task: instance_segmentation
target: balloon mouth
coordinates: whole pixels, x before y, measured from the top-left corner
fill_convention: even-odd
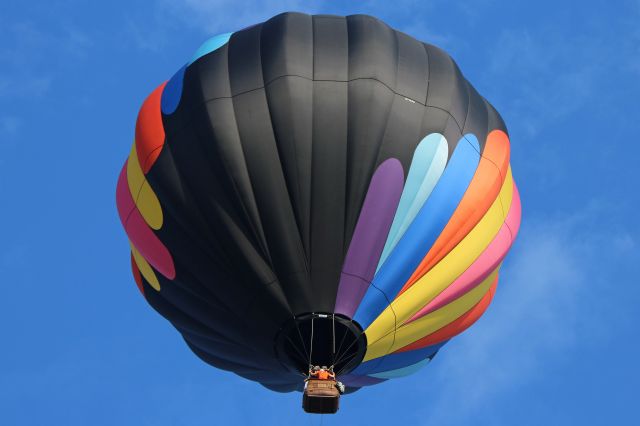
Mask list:
[[[341,314],[325,313],[307,313],[288,320],[281,328],[275,340],[275,350],[279,360],[285,368],[295,372],[300,372],[306,375],[310,366],[333,366],[336,374],[347,374],[361,363],[366,351],[367,343],[366,337],[360,325],[355,321]]]

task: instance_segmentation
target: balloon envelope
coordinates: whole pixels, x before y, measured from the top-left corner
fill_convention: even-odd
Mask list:
[[[118,211],[131,244],[131,263],[136,283],[150,305],[178,329],[193,352],[208,363],[279,391],[300,390],[308,364],[334,365],[350,390],[409,374],[428,363],[444,343],[473,324],[487,308],[495,291],[500,267],[520,224],[520,203],[509,165],[509,141],[504,123],[494,108],[474,90],[450,57],[441,50],[395,30],[375,18],[361,15],[343,17],[286,13],[240,31],[217,36],[203,44],[178,72],[148,95],[139,112],[133,146],[116,185]]]

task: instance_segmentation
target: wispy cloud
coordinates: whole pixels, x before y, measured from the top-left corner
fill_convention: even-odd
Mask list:
[[[314,5],[300,0],[272,0],[250,4],[229,0],[179,0],[175,1],[167,0],[155,0],[152,7],[148,8],[144,17],[128,15],[124,16],[123,33],[124,37],[128,43],[132,42],[134,47],[142,51],[150,52],[156,55],[163,52],[176,41],[176,34],[195,33],[203,40],[213,35],[225,32],[232,32],[265,20],[280,12],[300,10],[311,14],[316,9]]]
[[[30,70],[21,75],[17,75],[12,73],[5,73],[5,75],[0,75],[0,95],[6,98],[19,98],[23,99],[34,98],[39,98],[47,94],[52,85],[53,75],[46,72],[39,73]]]
[[[0,20],[0,36],[4,41],[0,48],[0,94],[5,98],[27,99],[46,95],[52,87],[56,74],[60,69],[73,63],[86,55],[93,43],[86,33],[71,24],[61,24],[57,27],[48,27],[46,32],[37,22],[28,20],[15,22],[5,22]],[[51,54],[55,54],[55,61],[51,61]]]
[[[41,102],[44,97],[49,96],[57,83],[66,77],[65,73],[86,58],[93,43],[86,33],[75,26],[56,21],[55,25],[39,25],[39,21],[30,19],[7,21],[0,17],[0,39],[4,40],[0,46],[0,127],[0,148],[6,154],[6,149],[15,147],[17,142],[22,136],[26,123],[33,122],[36,104]],[[6,161],[7,154],[0,161]]]
[[[466,423],[483,406],[490,406],[492,400],[534,381],[547,362],[564,364],[572,361],[571,348],[589,339],[603,339],[607,331],[599,325],[613,300],[607,300],[603,290],[605,282],[601,270],[612,268],[616,261],[627,261],[634,256],[637,236],[627,231],[610,227],[594,232],[584,232],[600,222],[601,208],[595,203],[570,215],[542,218],[532,223],[525,221],[514,251],[501,272],[501,279],[495,299],[485,316],[464,335],[454,339],[434,362],[433,369],[439,390],[433,405],[429,407],[426,424],[453,424]]]
[[[299,11],[303,10],[308,13],[312,13],[318,8],[312,3],[300,0],[271,0],[245,4],[240,3],[234,0],[187,0],[177,1],[161,0],[159,5],[175,18],[181,19],[186,23],[199,28],[206,32],[214,34],[218,32],[233,31],[263,21],[280,12],[291,11]]]
[[[129,42],[133,44],[133,46],[139,50],[155,53],[162,51],[167,42],[168,36],[165,23],[160,21],[163,19],[155,14],[156,25],[150,25],[143,31],[133,18],[126,15],[123,32]]]
[[[539,33],[534,36],[527,30],[505,29],[493,47],[488,75],[492,80],[501,81],[501,93],[509,94],[506,98],[496,100],[510,112],[515,121],[522,124],[527,136],[534,137],[542,127],[557,121],[576,111],[590,101],[597,88],[596,83],[606,69],[601,62],[588,58],[587,55],[599,56],[596,52],[606,52],[606,45],[593,45],[592,40],[568,37],[555,31],[546,33],[541,38]]]
[[[490,65],[486,70],[482,84],[491,88],[490,98],[507,116],[510,122],[517,123],[522,136],[532,138],[538,135],[544,128],[558,123],[594,105],[612,105],[618,93],[617,81],[626,79],[630,72],[638,72],[640,68],[640,32],[637,23],[640,18],[640,8],[621,8],[620,18],[614,23],[602,20],[582,21],[579,14],[575,14],[576,25],[565,25],[553,17],[528,27],[505,26],[499,34],[486,48],[491,52]]]
[[[452,33],[440,33],[424,21],[424,15],[435,15],[437,6],[443,1],[398,0],[390,11],[387,4],[372,0],[367,0],[344,4],[323,0],[311,2],[300,0],[270,0],[249,4],[243,4],[233,0],[182,0],[176,1],[158,0],[153,13],[156,21],[174,25],[178,22],[185,27],[194,28],[207,34],[238,30],[265,20],[279,13],[290,11],[298,11],[311,14],[320,13],[335,13],[341,15],[364,13],[391,20],[390,24],[394,25],[400,30],[427,41],[445,47],[454,43]],[[457,38],[456,43],[463,42]]]

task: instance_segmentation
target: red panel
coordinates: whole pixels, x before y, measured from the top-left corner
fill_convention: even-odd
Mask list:
[[[132,252],[130,256],[131,260],[131,265],[133,276],[138,288],[144,297],[144,294],[145,296],[144,290],[141,274],[133,256]]]
[[[166,82],[156,88],[147,98],[144,102],[139,112],[136,124],[135,137],[135,143],[138,157],[143,173],[147,173],[155,162],[160,153],[165,140],[165,134],[162,121],[161,106],[161,98],[163,90],[166,84]]]
[[[473,307],[459,318],[440,329],[402,348],[398,349],[395,353],[409,351],[418,349],[433,345],[449,339],[461,333],[468,328],[481,317],[488,307],[492,299],[496,289],[498,280],[497,274],[496,277],[490,288],[480,301]]]

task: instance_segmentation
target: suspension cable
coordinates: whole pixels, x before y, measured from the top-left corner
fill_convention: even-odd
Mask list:
[[[312,366],[312,358],[313,350],[314,330],[314,323],[315,313],[312,313],[311,330],[311,337],[309,359],[309,365]]]
[[[332,336],[332,351],[335,356],[336,339],[335,338],[335,311],[332,316],[333,317],[332,320],[333,324],[332,325],[333,329]]]
[[[332,315],[332,363],[331,368],[332,372],[335,365],[335,350],[336,346],[335,329],[335,311]]]
[[[307,350],[305,342],[296,317],[294,313],[293,317],[294,323],[301,343],[304,350],[305,355],[309,358],[310,358],[310,356]]]

